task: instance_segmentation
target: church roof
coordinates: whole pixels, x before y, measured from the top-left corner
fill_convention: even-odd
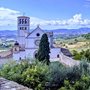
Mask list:
[[[20,16],[17,18],[28,18],[30,17],[24,16]]]
[[[37,27],[28,34],[27,37],[33,33],[33,32],[37,30],[41,30],[43,32],[45,31],[43,30],[39,27],[39,25],[37,25]]]
[[[65,48],[61,48],[61,52],[65,55],[71,57],[72,57],[72,56],[71,52],[67,49]]]
[[[39,30],[40,30],[44,33],[46,33],[49,37],[52,36],[53,36],[53,32],[51,31],[41,29],[39,25],[37,25],[37,26],[34,30],[30,30],[29,34],[27,36],[28,38],[30,34],[31,35],[34,31]]]
[[[16,46],[19,46],[19,43],[17,41],[13,44]]]

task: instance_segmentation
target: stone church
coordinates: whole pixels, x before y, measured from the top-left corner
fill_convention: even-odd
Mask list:
[[[61,52],[60,48],[57,48],[53,46],[53,32],[46,32],[46,31],[41,29],[39,26],[39,25],[32,31],[30,31],[30,18],[26,16],[19,16],[17,19],[17,29],[18,27],[17,34],[17,38],[15,43],[13,47],[13,58],[14,60],[18,60],[27,58],[31,58],[31,59],[35,58],[36,55],[39,47],[39,43],[41,38],[44,33],[46,33],[48,37],[50,48],[50,59],[51,61],[55,59],[59,58],[60,52]]]

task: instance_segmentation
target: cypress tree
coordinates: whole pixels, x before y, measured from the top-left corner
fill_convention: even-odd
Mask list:
[[[45,62],[48,66],[50,62],[49,60],[50,56],[49,57],[50,50],[49,45],[48,38],[47,34],[43,34],[40,41],[39,48],[37,55],[37,59],[40,61]]]

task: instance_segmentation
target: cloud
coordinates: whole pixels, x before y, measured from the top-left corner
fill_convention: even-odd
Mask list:
[[[30,27],[32,28],[34,28],[39,24],[42,28],[47,29],[51,28],[49,29],[54,28],[75,28],[82,27],[87,26],[85,27],[90,27],[90,20],[88,19],[83,19],[82,14],[74,14],[76,15],[72,16],[72,18],[67,19],[63,20],[65,19],[61,20],[61,19],[48,20],[42,19],[35,17],[30,17]],[[17,29],[17,17],[23,14],[19,11],[14,10],[2,7],[0,7],[0,30],[4,29],[5,30],[6,29],[13,30]]]
[[[69,25],[81,25],[79,26],[85,25],[89,25],[90,24],[90,20],[88,19],[84,19],[82,18],[82,14],[77,14],[75,15],[70,19],[66,21],[68,24]]]
[[[7,8],[1,7],[0,8],[0,29],[4,27],[8,27],[10,24],[11,27],[15,27],[17,22],[16,23],[17,17],[18,16],[22,14],[18,11],[12,10]]]
[[[31,21],[32,23],[30,24],[35,25],[40,24],[42,26],[48,26],[46,25],[50,26],[61,27],[68,27],[66,28],[70,27],[74,28],[72,27],[76,28],[74,27],[78,28],[77,27],[89,26],[90,24],[90,20],[88,19],[84,19],[82,18],[82,14],[75,14],[72,18],[65,20],[59,20],[61,19],[55,20],[48,20],[36,19],[35,22],[32,20]]]

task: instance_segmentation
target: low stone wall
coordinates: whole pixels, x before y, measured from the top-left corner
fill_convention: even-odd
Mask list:
[[[30,89],[19,84],[15,82],[7,80],[3,78],[0,78],[0,90],[33,90],[31,89]]]

